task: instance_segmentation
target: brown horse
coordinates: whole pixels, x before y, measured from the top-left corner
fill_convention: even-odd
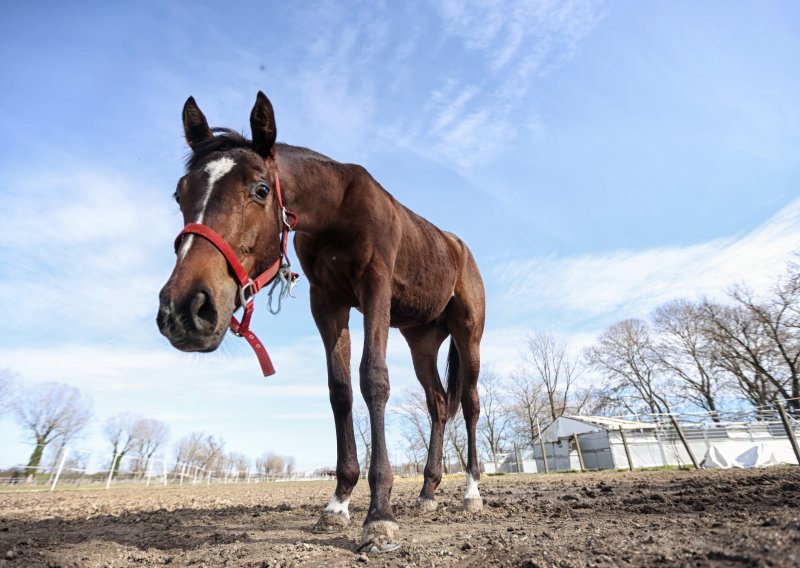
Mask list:
[[[175,194],[186,224],[207,226],[229,245],[251,278],[266,270],[281,258],[282,207],[297,212],[294,247],[310,287],[311,309],[326,351],[329,390],[337,437],[337,485],[315,528],[322,531],[337,531],[349,523],[348,500],[360,474],[352,420],[349,319],[351,307],[363,312],[364,344],[359,370],[361,392],[368,407],[371,425],[372,451],[368,476],[371,496],[359,550],[372,552],[392,550],[398,546],[397,523],[390,500],[393,478],[385,443],[384,418],[390,390],[386,354],[389,326],[398,327],[409,345],[417,377],[425,392],[432,425],[424,481],[417,505],[425,511],[436,508],[434,491],[441,481],[443,434],[446,422],[462,406],[468,434],[468,459],[464,505],[468,511],[482,508],[478,484],[480,473],[476,447],[476,424],[480,416],[477,383],[480,362],[479,347],[485,320],[484,288],[475,260],[465,244],[452,233],[443,232],[396,201],[362,166],[339,163],[305,148],[276,143],[276,129],[272,104],[260,91],[251,114],[252,142],[227,129],[212,130],[191,96],[182,110],[185,135],[192,152]],[[209,352],[219,347],[234,311],[249,299],[243,295],[227,258],[211,240],[193,233],[178,241],[176,266],[160,294],[159,328],[176,349]],[[450,335],[446,389],[437,370],[438,349]]]

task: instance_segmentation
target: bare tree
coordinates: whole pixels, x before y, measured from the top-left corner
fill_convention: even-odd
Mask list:
[[[212,434],[205,438],[201,456],[201,468],[208,472],[222,469],[225,457],[224,446],[224,440],[215,438]]]
[[[481,372],[478,383],[481,408],[481,415],[478,425],[478,431],[485,444],[488,455],[495,462],[495,467],[499,469],[498,454],[503,452],[506,447],[509,422],[509,413],[504,394],[505,388],[499,376],[491,370],[487,369]]]
[[[210,472],[224,468],[225,459],[224,446],[224,440],[216,438],[212,435],[206,435],[202,432],[193,432],[180,440],[177,445],[175,472],[187,467],[187,472],[193,470],[196,474],[200,471]]]
[[[756,332],[770,346],[761,357],[753,357],[748,353],[744,360],[755,370],[761,373],[770,381],[789,407],[800,414],[800,271],[791,270],[776,282],[765,299],[760,301],[749,289],[742,286],[733,288],[730,295],[737,305],[741,306],[756,325]]]
[[[509,401],[509,409],[512,419],[511,425],[516,442],[522,445],[531,446],[538,435],[542,423],[548,424],[548,408],[547,399],[542,382],[537,380],[526,370],[520,370],[512,374],[508,391]]]
[[[174,472],[178,472],[186,466],[195,465],[199,463],[204,443],[204,433],[195,431],[182,438],[176,443],[175,464]]]
[[[359,404],[353,410],[353,418],[355,433],[362,449],[363,461],[362,463],[364,475],[368,472],[370,466],[371,452],[372,447],[371,442],[371,432],[368,413],[364,405]]]
[[[283,457],[273,452],[265,452],[261,457],[256,460],[256,470],[262,475],[271,477],[283,473],[285,465],[285,462]]]
[[[40,464],[45,448],[54,441],[59,440],[62,451],[66,443],[83,430],[89,422],[92,414],[90,401],[82,396],[77,388],[61,383],[47,382],[30,386],[22,391],[15,401],[15,414],[20,425],[30,433],[35,443],[35,447],[30,457],[26,470],[26,475],[32,475]]]
[[[537,332],[528,336],[527,347],[524,358],[529,367],[528,373],[532,375],[541,382],[551,422],[564,414],[568,406],[571,391],[573,391],[578,374],[578,358],[573,356],[567,343],[550,333]]]
[[[766,359],[770,347],[758,331],[757,326],[747,312],[740,306],[723,305],[705,299],[701,304],[704,325],[703,330],[712,348],[715,365],[727,372],[735,378],[737,389],[751,405],[757,408],[772,405],[779,399],[779,395],[773,384],[761,370],[761,366],[752,364],[755,361]]]
[[[284,456],[285,464],[285,475],[290,476],[295,472],[296,462],[294,456]]]
[[[431,422],[424,393],[418,389],[407,389],[400,396],[396,398],[391,412],[398,417],[400,424],[400,430],[405,442],[403,448],[407,461],[420,472],[426,459],[431,428]]]
[[[103,427],[103,432],[107,440],[112,444],[112,453],[109,468],[113,469],[112,476],[116,477],[119,472],[122,460],[133,447],[135,442],[137,425],[141,417],[128,413],[121,413],[107,419]]]
[[[703,332],[706,326],[704,319],[704,312],[700,304],[684,300],[678,300],[663,305],[655,310],[652,317],[657,336],[654,346],[657,359],[663,368],[677,378],[680,385],[680,398],[691,404],[708,411],[714,421],[720,422],[718,412],[718,399],[723,387],[724,377],[719,366],[714,363],[714,350],[708,339],[708,334]]]
[[[169,426],[164,422],[156,419],[148,418],[142,418],[137,421],[134,429],[133,452],[139,459],[137,463],[137,472],[141,475],[145,473],[149,467],[153,457],[160,447],[164,445],[169,437]]]
[[[603,375],[607,382],[607,392],[630,412],[637,413],[643,409],[652,413],[667,413],[670,409],[667,392],[668,386],[660,372],[658,360],[654,349],[649,326],[643,320],[629,319],[611,325],[598,339],[597,343],[586,350],[586,361],[595,369]]]
[[[243,474],[245,474],[249,471],[251,462],[250,458],[246,455],[238,452],[230,452],[225,461],[225,469],[237,472],[236,473],[236,478]]]
[[[756,407],[771,406],[781,399],[796,412],[800,411],[800,320],[798,313],[800,298],[800,287],[797,276],[791,275],[778,282],[765,300],[758,300],[751,291],[741,286],[733,288],[730,293],[734,305],[726,306],[706,300],[701,304],[706,324],[703,329],[713,346],[717,364],[735,377],[741,393]]]

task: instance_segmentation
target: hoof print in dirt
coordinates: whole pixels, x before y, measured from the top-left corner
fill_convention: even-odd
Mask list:
[[[394,551],[400,548],[400,544],[397,539],[399,528],[396,522],[388,521],[375,521],[365,526],[363,532],[361,542],[357,550],[361,553],[381,553]]]

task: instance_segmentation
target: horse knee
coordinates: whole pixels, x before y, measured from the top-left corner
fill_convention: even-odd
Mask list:
[[[432,483],[434,487],[438,487],[441,481],[442,477],[442,466],[441,459],[437,459],[432,464],[429,460],[424,469],[424,478],[426,482]]]
[[[389,399],[390,389],[388,375],[388,370],[385,363],[378,363],[362,362],[360,369],[360,385],[362,394],[368,403],[372,402],[384,404]]]
[[[343,463],[337,464],[336,475],[337,481],[340,482],[349,488],[354,487],[358,481],[360,474],[360,466],[356,460],[344,460]]]
[[[329,400],[334,410],[341,409],[351,409],[353,399],[352,392],[352,388],[349,382],[341,381],[331,381],[329,384]]]

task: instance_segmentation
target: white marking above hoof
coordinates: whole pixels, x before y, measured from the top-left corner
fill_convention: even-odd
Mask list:
[[[478,485],[480,485],[478,481],[474,480],[470,474],[466,474],[466,489],[464,497],[465,500],[470,499],[479,499],[481,498]]]
[[[464,497],[464,510],[473,512],[480,511],[483,507],[483,502],[478,486],[479,482],[473,478],[470,474],[466,474],[466,489]]]
[[[328,513],[342,516],[348,520],[350,519],[349,510],[349,499],[345,499],[344,501],[339,501],[337,497],[333,495],[323,511],[326,513]]]

